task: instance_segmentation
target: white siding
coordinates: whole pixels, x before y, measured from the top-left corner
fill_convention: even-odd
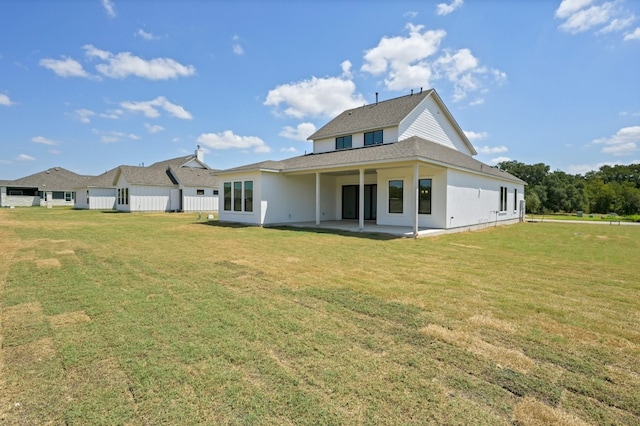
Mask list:
[[[182,207],[183,211],[213,212],[218,211],[218,196],[213,194],[213,188],[194,188],[185,187],[182,189],[183,199],[183,205]],[[204,190],[204,195],[198,195],[197,192],[198,189]]]
[[[313,152],[316,153],[330,152],[335,150],[335,138],[324,138],[326,139],[313,140]]]
[[[260,225],[264,223],[264,219],[262,214],[264,201],[262,203],[263,197],[262,192],[263,182],[262,178],[266,174],[257,171],[246,173],[223,176],[218,176],[219,188],[219,221],[224,222],[235,222],[252,224],[256,225]],[[230,210],[224,210],[224,183],[229,182],[233,183],[238,181],[242,182],[249,181],[253,181],[253,212],[242,212]],[[233,209],[233,192],[232,194],[231,205]]]
[[[171,210],[171,188],[150,186],[131,186],[129,189],[130,200],[129,211],[137,211],[141,212],[146,211],[167,211]]]
[[[315,221],[315,175],[305,175],[285,176],[280,174],[270,173],[262,173],[262,216],[264,219],[263,224],[274,224],[298,222]]]
[[[448,173],[447,202],[447,228],[453,228],[486,224],[493,224],[497,222],[513,221],[519,219],[518,205],[514,207],[514,190],[518,190],[518,201],[524,200],[524,185],[450,169]],[[500,187],[507,187],[507,211],[500,213]]]
[[[8,206],[6,203],[6,195],[7,197],[6,191],[6,187],[0,187],[0,207],[4,207]]]
[[[471,155],[471,153],[467,146],[436,102],[431,97],[427,97],[400,123],[399,130],[399,140],[403,140],[413,136],[418,136],[423,138],[457,150],[466,154]]]
[[[117,193],[115,188],[89,188],[89,202],[90,204],[89,208],[95,210],[114,210],[116,207],[116,197]],[[82,197],[81,192],[77,192],[75,196],[79,199],[86,198],[86,191]]]

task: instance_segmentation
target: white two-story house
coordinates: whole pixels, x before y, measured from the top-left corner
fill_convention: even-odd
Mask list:
[[[351,221],[363,229],[366,223],[410,228],[410,234],[418,236],[421,229],[477,228],[491,224],[513,223],[521,219],[524,209],[524,182],[510,174],[473,159],[476,151],[434,89],[344,111],[309,137],[313,142],[313,153],[278,161],[266,161],[217,172],[221,198],[219,220],[260,225],[276,225],[305,222],[318,225],[324,222]]]

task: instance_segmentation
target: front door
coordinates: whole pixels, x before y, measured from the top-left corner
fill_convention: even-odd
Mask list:
[[[342,219],[359,219],[359,185],[344,185],[342,188]],[[377,184],[369,184],[364,186],[364,220],[376,220],[377,216]]]

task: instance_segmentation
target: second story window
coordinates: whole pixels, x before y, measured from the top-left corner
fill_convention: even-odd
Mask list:
[[[347,135],[349,136],[337,137],[336,140],[336,150],[351,148],[352,146],[352,135]]]
[[[383,132],[382,130],[378,130],[376,131],[364,133],[364,144],[365,146],[377,144],[382,144],[383,142]]]

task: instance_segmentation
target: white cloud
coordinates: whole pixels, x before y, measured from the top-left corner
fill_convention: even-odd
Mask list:
[[[594,144],[602,144],[606,145],[602,147],[601,152],[617,156],[629,155],[635,153],[638,149],[638,144],[640,144],[640,126],[632,126],[620,129],[615,135],[607,138],[600,138],[593,141]]]
[[[280,85],[268,92],[264,105],[278,108],[282,103],[288,106],[282,111],[284,115],[301,119],[308,117],[332,117],[347,109],[353,108],[364,103],[362,95],[354,93],[356,88],[352,80],[334,77],[321,78],[312,77],[311,79],[293,83]]]
[[[630,16],[626,18],[614,19],[605,27],[601,29],[597,32],[599,34],[604,33],[617,32],[621,31],[625,28],[632,24],[635,19],[635,16]]]
[[[26,154],[20,154],[16,159],[19,161],[32,161],[36,160],[36,158]]]
[[[443,30],[431,30],[422,32],[424,25],[414,25],[409,23],[406,27],[409,31],[409,37],[383,37],[377,46],[366,51],[364,58],[365,62],[362,66],[361,71],[367,72],[375,76],[386,73],[385,84],[389,90],[399,91],[420,86],[429,86],[432,72],[430,65],[424,60],[435,54],[439,49],[440,43],[447,33]]]
[[[128,134],[123,132],[115,131],[108,132],[104,133],[94,130],[94,132],[100,135],[101,142],[106,143],[114,143],[119,142],[126,139],[135,140],[140,140],[141,138],[137,135],[130,133]]]
[[[580,10],[570,15],[563,24],[560,25],[560,29],[574,34],[586,31],[594,27],[607,23],[612,17],[614,3],[607,2],[602,5],[597,6],[592,6],[587,9]]]
[[[233,53],[236,55],[240,56],[244,54],[244,50],[242,46],[239,41],[241,39],[238,35],[234,35],[233,38]]]
[[[100,117],[110,119],[117,119],[121,118],[124,114],[125,112],[121,109],[116,109],[114,110],[109,110],[106,112],[100,114]]]
[[[487,139],[486,138],[488,137],[488,133],[486,132],[464,131],[463,131],[465,135],[470,141]]]
[[[148,123],[145,123],[145,127],[149,133],[154,134],[160,132],[164,130],[164,127],[159,125],[152,125]]]
[[[1,93],[0,94],[0,105],[9,106],[13,105],[14,104],[11,100],[8,95]]]
[[[71,77],[94,78],[92,75],[85,71],[82,65],[77,61],[71,58],[65,58],[60,60],[48,58],[39,60],[39,65],[52,70],[57,75],[61,77]]]
[[[411,19],[415,18],[417,17],[419,13],[416,11],[408,11],[404,13],[403,16],[404,17]]]
[[[120,106],[125,109],[132,112],[141,112],[146,116],[152,118],[156,118],[160,116],[159,108],[164,110],[174,117],[187,120],[191,120],[193,116],[181,106],[172,103],[162,96],[160,96],[155,99],[150,101],[133,102],[127,101],[121,103]]]
[[[283,152],[293,154],[298,153],[298,150],[294,147],[288,147],[284,148],[281,148],[280,151]]]
[[[90,117],[94,116],[95,114],[96,113],[88,109],[79,109],[74,111],[75,117],[78,120],[83,123],[90,123]]]
[[[498,164],[496,163],[511,161],[511,158],[503,156],[499,156],[499,157],[494,158],[489,161],[490,164],[493,165]]]
[[[556,18],[566,18],[570,16],[574,13],[587,6],[593,2],[593,0],[563,0],[558,8],[555,13]]]
[[[624,36],[624,41],[635,40],[640,40],[640,27],[637,27],[634,31],[629,33]]]
[[[149,41],[151,40],[155,40],[159,39],[159,37],[154,35],[153,33],[147,32],[142,29],[138,29],[134,34],[134,35],[142,38]]]
[[[213,149],[223,150],[228,149],[238,149],[247,151],[251,151],[255,153],[266,153],[271,151],[271,149],[263,140],[258,137],[252,136],[245,136],[235,135],[232,131],[228,130],[220,133],[202,133],[196,140],[203,145]]]
[[[58,145],[58,142],[55,141],[51,139],[46,138],[42,136],[37,136],[32,138],[32,142],[36,143],[41,144],[52,146]]]
[[[505,146],[493,146],[483,145],[485,146],[477,147],[479,146],[474,146],[474,147],[478,153],[483,154],[500,154],[508,152],[508,148]]]
[[[437,5],[436,13],[441,16],[450,14],[463,5],[463,0],[453,0],[450,4],[445,3],[441,3]]]
[[[342,71],[342,77],[346,79],[351,79],[353,75],[351,70],[352,64],[349,60],[345,60],[340,64]]]
[[[555,12],[555,17],[564,21],[558,28],[572,34],[576,34],[599,28],[595,33],[602,34],[620,32],[631,25],[636,20],[636,16],[629,10],[622,7],[620,1],[609,1],[597,0],[594,5],[594,0],[564,0]],[[628,33],[624,39],[627,40]]]
[[[287,126],[280,131],[279,135],[284,137],[290,139],[301,141],[306,141],[308,137],[316,131],[316,127],[313,123],[305,122],[295,127]]]
[[[173,59],[167,58],[156,58],[148,60],[136,56],[129,52],[123,52],[115,54],[108,51],[102,50],[90,45],[85,45],[83,48],[87,57],[91,59],[97,58],[107,62],[96,65],[96,69],[103,75],[112,78],[124,78],[131,75],[152,80],[164,80],[195,75],[195,68],[191,65],[183,65]]]
[[[111,18],[115,18],[116,14],[115,10],[115,6],[111,0],[101,0],[101,3],[106,12],[108,17]]]
[[[409,23],[406,27],[410,34],[406,37],[383,37],[377,46],[366,51],[361,71],[367,72],[375,76],[385,74],[384,82],[387,89],[394,91],[399,91],[419,87],[432,87],[431,80],[445,79],[453,84],[454,92],[454,101],[459,101],[466,98],[471,92],[483,92],[487,81],[500,84],[506,81],[506,72],[482,66],[479,59],[474,56],[470,49],[465,48],[454,51],[446,48],[438,57],[440,45],[447,33],[443,30],[426,30],[422,25],[413,25]],[[479,104],[477,100],[472,104]]]

